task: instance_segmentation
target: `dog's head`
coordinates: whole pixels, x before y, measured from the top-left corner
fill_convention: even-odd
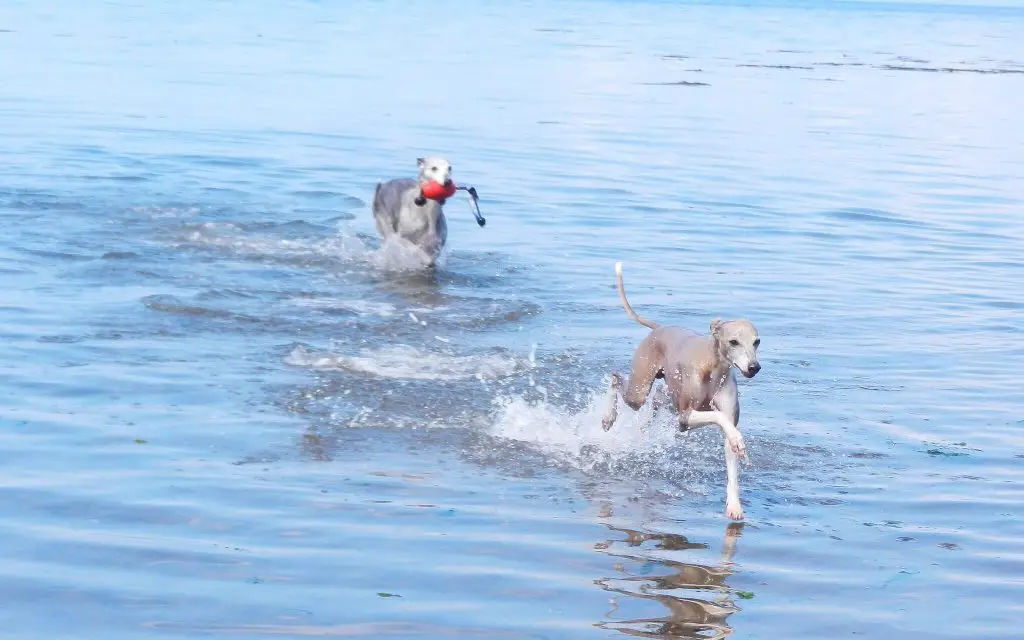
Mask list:
[[[757,356],[757,352],[760,342],[757,330],[751,322],[744,320],[723,321],[716,319],[710,324],[710,332],[718,351],[722,358],[737,368],[744,377],[752,379],[761,369]]]
[[[451,182],[452,168],[451,164],[443,158],[439,157],[423,157],[417,158],[418,170],[418,181],[422,184],[431,181],[446,186]]]

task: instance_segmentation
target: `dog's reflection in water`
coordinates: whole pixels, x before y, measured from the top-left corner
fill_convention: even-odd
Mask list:
[[[616,563],[615,568],[621,575],[596,581],[604,590],[627,597],[656,601],[668,608],[668,615],[663,617],[620,620],[613,620],[619,608],[619,598],[612,598],[612,608],[597,626],[618,631],[623,634],[637,637],[711,639],[724,638],[733,632],[726,619],[738,610],[730,595],[731,591],[725,581],[732,573],[732,561],[743,524],[731,523],[726,526],[720,562],[714,566],[652,558],[639,553],[639,548],[649,541],[657,542],[652,548],[661,551],[683,551],[709,548],[707,544],[690,542],[685,536],[670,534],[654,534],[608,526],[612,530],[626,534],[626,540],[610,540],[599,543],[594,547],[630,562]],[[658,569],[669,569],[668,573],[656,575],[640,575],[626,566],[631,565],[642,571],[653,565]],[[638,550],[632,554],[629,549],[612,550],[623,545]]]

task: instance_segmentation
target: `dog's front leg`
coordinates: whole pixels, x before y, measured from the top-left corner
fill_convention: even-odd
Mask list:
[[[745,516],[740,498],[739,483],[739,460],[730,443],[726,442],[724,448],[727,475],[726,498],[726,516],[734,520],[742,520]]]
[[[726,516],[734,520],[741,520],[744,516],[743,508],[740,500],[739,483],[739,458],[746,458],[746,449],[743,436],[732,422],[724,413],[718,410],[704,411],[687,410],[681,413],[679,419],[680,429],[684,430],[707,425],[717,425],[722,429],[725,437],[724,449],[727,475],[726,498]]]
[[[722,429],[728,446],[737,457],[746,459],[746,448],[743,436],[729,418],[722,412],[718,410],[703,411],[691,410],[686,410],[679,413],[679,430],[684,431],[702,426],[715,425]]]

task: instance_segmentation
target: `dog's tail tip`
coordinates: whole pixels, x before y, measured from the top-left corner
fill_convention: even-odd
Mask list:
[[[620,261],[615,263],[615,269],[616,275],[621,276],[622,274],[622,262]]]

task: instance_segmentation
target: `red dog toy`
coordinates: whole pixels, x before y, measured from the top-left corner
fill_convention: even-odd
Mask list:
[[[447,199],[453,195],[459,190],[465,191],[470,195],[472,211],[478,225],[481,227],[485,226],[486,220],[480,212],[478,203],[479,197],[475,187],[458,187],[453,181],[449,181],[446,186],[435,181],[429,181],[422,184],[420,188],[420,193],[415,199],[415,205],[423,207],[429,199],[436,201],[443,205]]]
[[[447,186],[434,181],[428,181],[421,186],[421,192],[424,197],[437,201],[443,201],[455,194],[457,187],[453,181],[448,181]]]

